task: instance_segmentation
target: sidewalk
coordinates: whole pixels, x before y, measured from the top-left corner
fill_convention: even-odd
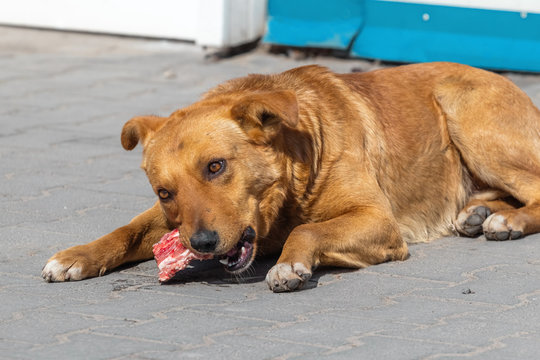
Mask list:
[[[538,359],[540,355],[540,234],[517,241],[487,242],[483,239],[445,238],[428,245],[411,245],[411,258],[404,262],[388,263],[357,271],[337,270],[317,272],[305,291],[277,294],[269,291],[263,279],[273,260],[258,261],[253,272],[238,282],[210,260],[183,274],[183,281],[160,286],[154,260],[127,267],[102,277],[78,282],[48,284],[39,275],[47,259],[58,250],[95,239],[119,227],[153,204],[155,198],[140,167],[140,148],[128,153],[120,146],[120,129],[131,116],[146,114],[166,115],[197,100],[204,91],[225,80],[250,73],[271,73],[314,62],[325,65],[338,72],[348,72],[353,68],[372,69],[373,63],[320,57],[303,61],[268,54],[261,50],[220,61],[205,60],[203,51],[193,45],[160,41],[6,28],[0,27],[0,241],[0,359],[321,359]],[[540,106],[540,75],[510,74],[511,78]]]

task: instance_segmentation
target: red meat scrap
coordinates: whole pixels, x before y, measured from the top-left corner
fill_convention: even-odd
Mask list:
[[[214,255],[198,255],[183,246],[179,239],[179,231],[176,229],[171,232],[164,235],[159,242],[153,245],[153,251],[159,270],[159,281],[164,282],[169,280],[179,271],[185,269],[192,260],[204,260],[211,259]]]

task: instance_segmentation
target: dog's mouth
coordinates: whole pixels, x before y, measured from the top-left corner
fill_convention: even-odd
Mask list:
[[[226,271],[233,273],[239,273],[245,270],[251,265],[254,255],[254,247],[253,242],[256,236],[254,229],[249,225],[244,231],[240,240],[233,248],[221,257],[219,261],[224,265]]]

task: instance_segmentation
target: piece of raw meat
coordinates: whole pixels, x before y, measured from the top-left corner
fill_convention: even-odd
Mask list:
[[[185,269],[192,260],[205,260],[210,259],[214,256],[210,254],[201,256],[194,253],[183,246],[179,239],[179,231],[176,229],[171,232],[164,235],[159,242],[153,245],[153,251],[159,270],[159,281],[164,282],[169,280],[179,271]]]

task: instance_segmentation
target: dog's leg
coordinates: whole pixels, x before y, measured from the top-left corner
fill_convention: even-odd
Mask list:
[[[480,204],[476,208],[472,208],[471,216],[465,221],[472,225],[480,223],[483,217],[486,217],[481,226],[485,235],[488,240],[513,240],[529,234],[540,232],[540,177],[533,170],[540,170],[540,161],[537,165],[534,161],[533,153],[530,157],[526,153],[522,155],[530,161],[532,170],[521,169],[501,171],[497,176],[493,182],[498,182],[502,188],[521,204],[514,204],[504,199],[488,200],[474,200],[468,205]],[[512,158],[505,158],[506,163],[511,164]],[[491,170],[488,166],[483,170],[487,172],[486,169]],[[524,206],[518,208],[522,203]],[[481,209],[484,207],[485,211]]]
[[[516,208],[515,204],[509,201],[509,194],[496,190],[487,190],[473,195],[471,199],[465,207],[460,212],[454,222],[455,228],[460,234],[471,237],[480,236],[483,232],[483,224],[490,215],[496,212],[503,210],[515,209]]]
[[[540,169],[540,161],[537,165],[534,161],[533,153],[530,157],[525,153],[523,156],[531,161],[531,169],[508,170],[500,172],[494,182],[498,182],[502,188],[514,198],[514,203],[505,199],[487,200],[473,200],[469,205],[478,201],[479,207],[473,208],[473,212],[467,221],[472,225],[480,222],[482,217],[486,217],[481,226],[485,235],[488,240],[511,240],[519,238],[529,234],[540,232],[540,178],[534,170]],[[511,165],[512,158],[506,158],[507,163]],[[484,171],[487,169],[491,170],[487,165]],[[481,210],[483,206],[487,211]]]
[[[494,147],[492,156],[499,161],[495,164],[491,161],[477,160],[477,167],[483,166],[478,173],[482,175],[487,174],[486,178],[499,188],[503,189],[524,206],[517,208],[513,206],[506,206],[498,201],[499,208],[491,209],[492,214],[488,216],[482,224],[483,232],[488,240],[513,240],[526,235],[540,232],[540,161],[533,145],[530,149],[521,149],[520,156],[510,156],[504,152]],[[540,126],[540,115],[537,122]],[[539,134],[539,128],[534,134]],[[530,140],[531,144],[537,140]]]
[[[43,278],[47,281],[58,281],[79,280],[102,275],[107,271],[129,262],[151,259],[153,257],[152,246],[170,229],[158,203],[156,203],[153,207],[136,217],[127,225],[119,228],[107,235],[87,244],[75,246],[59,252],[49,259],[42,272]]]
[[[358,268],[393,260],[405,260],[409,255],[406,242],[402,239],[398,226],[394,219],[377,208],[366,208],[323,222],[300,225],[292,231],[284,246],[282,253],[277,263],[268,273],[266,279],[268,285],[273,292],[291,291],[302,287],[311,276],[313,269],[319,265]]]
[[[485,219],[482,226],[487,239],[492,240],[502,240],[513,239],[532,233],[540,232],[540,112],[524,92],[503,77],[479,70],[469,70],[444,79],[434,90],[436,99],[446,117],[450,138],[461,154],[463,162],[471,174],[482,183],[504,191],[525,205],[516,209],[509,208],[499,209]]]

